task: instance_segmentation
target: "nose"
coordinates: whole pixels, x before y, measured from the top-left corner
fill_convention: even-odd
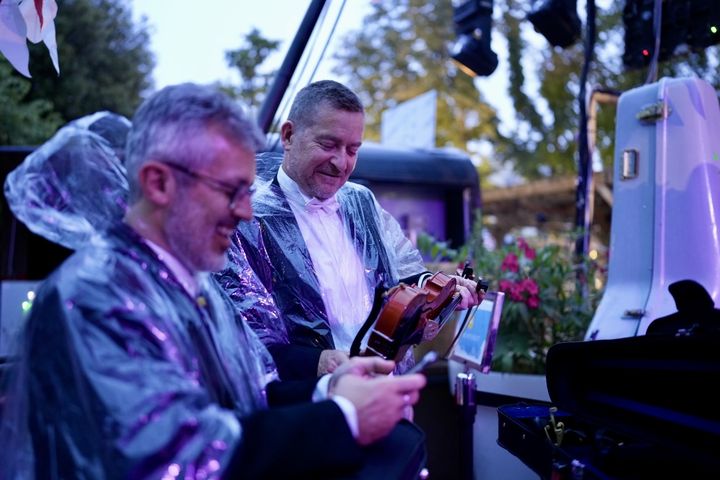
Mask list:
[[[352,160],[352,156],[343,150],[342,150],[335,154],[332,158],[330,162],[339,172],[344,172],[347,170],[348,166]]]
[[[252,219],[252,213],[253,213],[251,201],[251,197],[249,195],[234,202],[230,204],[230,209],[232,213],[237,219],[247,221]]]

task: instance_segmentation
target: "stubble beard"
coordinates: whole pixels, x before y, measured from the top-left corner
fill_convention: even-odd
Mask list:
[[[197,220],[203,218],[204,213],[194,206],[182,206],[174,205],[169,212],[166,228],[166,237],[173,254],[177,257],[180,262],[193,273],[218,271],[224,268],[226,264],[226,254],[216,254],[210,250],[214,231],[207,235],[209,229],[198,224]]]

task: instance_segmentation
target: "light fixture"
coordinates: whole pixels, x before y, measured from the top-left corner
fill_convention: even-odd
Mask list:
[[[491,0],[469,0],[454,8],[454,19],[456,33],[458,37],[451,49],[451,57],[462,71],[472,76],[487,76],[494,72],[498,64],[498,57],[492,50],[490,45],[491,41],[492,15],[493,4]]]
[[[546,38],[551,45],[563,48],[569,47],[577,41],[581,35],[581,23],[577,13],[576,0],[538,0],[527,19],[533,24],[535,30]]]

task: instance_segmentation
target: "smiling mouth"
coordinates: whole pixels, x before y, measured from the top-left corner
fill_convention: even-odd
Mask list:
[[[341,175],[338,173],[320,172],[318,172],[322,175],[326,177],[335,178],[340,178]]]
[[[235,227],[233,227],[225,225],[221,225],[216,228],[216,231],[220,236],[225,237],[229,239],[235,231]]]

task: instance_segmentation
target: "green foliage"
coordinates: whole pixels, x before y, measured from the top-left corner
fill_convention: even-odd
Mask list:
[[[543,177],[549,166],[549,172],[556,175],[576,173],[576,139],[579,128],[579,108],[580,74],[584,60],[584,43],[580,42],[566,49],[554,48],[525,21],[529,3],[524,0],[497,0],[494,11],[502,13],[495,23],[495,30],[502,33],[508,40],[509,96],[513,104],[516,135],[512,136],[513,142],[506,156],[520,174],[529,179]],[[596,44],[587,83],[588,94],[596,87],[621,93],[644,84],[647,78],[647,70],[626,71],[621,61],[624,38],[624,24],[622,18],[624,2],[608,1],[598,2],[596,13]],[[720,85],[720,72],[717,67],[720,56],[720,47],[711,47],[702,52],[691,52],[686,55],[673,57],[659,65],[658,77],[696,76],[707,81],[717,89]],[[614,153],[614,139],[615,107],[602,107],[598,118],[596,147],[606,169],[612,170]]]
[[[229,67],[237,68],[242,80],[240,88],[226,87],[227,91],[237,98],[243,99],[249,107],[258,107],[260,98],[264,95],[271,81],[275,75],[275,72],[262,73],[257,70],[272,52],[278,49],[281,41],[265,39],[260,31],[253,28],[244,38],[244,44],[240,49],[225,51],[226,60]]]
[[[43,99],[24,101],[31,87],[30,82],[23,77],[12,75],[12,68],[8,62],[3,60],[0,64],[0,113],[0,145],[33,145],[43,142],[52,135],[61,124],[60,116],[53,110],[53,106],[50,101]]]
[[[548,244],[533,249],[521,238],[514,244],[505,246],[492,252],[484,251],[476,257],[476,268],[487,278],[491,279],[492,287],[506,294],[502,318],[493,360],[493,369],[497,371],[510,371],[520,373],[544,373],[546,355],[549,348],[559,342],[582,340],[602,294],[595,284],[596,266],[587,260],[580,264],[574,262],[571,245],[563,246]],[[582,282],[579,278],[589,278],[590,282]]]
[[[602,295],[602,273],[596,264],[588,259],[578,262],[572,257],[573,242],[569,239],[566,245],[546,243],[533,248],[521,237],[514,243],[490,251],[482,246],[479,214],[475,232],[468,244],[459,250],[448,249],[444,242],[438,242],[429,235],[418,236],[418,248],[426,255],[430,254],[433,261],[444,260],[465,261],[469,251],[473,259],[475,271],[490,283],[490,289],[505,292],[505,301],[493,359],[493,371],[540,374],[545,373],[545,362],[548,349],[553,345],[560,342],[582,340]]]
[[[492,91],[492,95],[503,95],[511,101],[510,122],[501,126],[496,112],[479,88],[485,81],[476,82],[457,69],[450,59],[449,47],[455,39],[452,17],[452,1],[430,2],[422,0],[380,0],[373,2],[374,10],[365,18],[361,29],[346,36],[341,50],[335,57],[339,64],[335,71],[350,81],[350,86],[360,94],[368,108],[368,139],[378,140],[382,111],[432,89],[438,90],[437,145],[455,147],[477,153],[484,140],[494,147],[491,156],[483,152],[494,163],[511,164],[517,173],[529,179],[552,175],[575,174],[579,115],[580,74],[584,60],[584,45],[582,41],[566,49],[552,48],[526,19],[532,3],[526,0],[495,0],[493,38],[503,36],[507,43],[506,52],[498,51],[502,65],[492,76],[507,75],[507,92]],[[622,92],[645,84],[647,71],[625,71],[621,61],[624,31],[622,16],[624,2],[606,0],[598,2],[596,18],[597,40],[587,82],[589,94],[594,87]],[[702,51],[674,57],[659,65],[658,78],[694,75],[704,79],[716,88],[720,88],[720,47],[714,46]],[[601,106],[597,121],[597,148],[600,158],[610,171],[613,162],[615,106]]]
[[[339,64],[334,72],[348,79],[348,85],[360,95],[366,107],[366,137],[377,141],[380,135],[381,115],[384,110],[434,89],[438,94],[436,145],[468,149],[468,142],[490,141],[496,143],[496,152],[501,152],[505,140],[497,130],[499,120],[494,109],[485,101],[470,77],[460,71],[452,61],[448,51],[454,39],[452,2],[428,2],[424,0],[383,0],[373,2],[374,11],[364,18],[362,28],[347,35],[343,40],[342,47],[335,57]]]
[[[467,245],[459,249],[454,249],[449,246],[449,242],[445,241],[439,241],[429,234],[423,233],[419,233],[417,237],[417,246],[418,250],[423,253],[430,263],[437,263],[456,260],[463,259],[467,256]]]
[[[30,84],[29,90],[18,99],[17,94],[26,87],[12,87],[11,100],[20,105],[31,105],[39,112],[25,118],[27,122],[38,120],[37,124],[26,124],[25,128],[34,133],[30,136],[23,134],[1,139],[3,143],[33,143],[47,139],[48,125],[43,119],[55,121],[59,116],[61,124],[100,110],[108,110],[130,117],[142,100],[141,95],[151,87],[150,75],[155,62],[149,50],[149,37],[145,22],[135,25],[127,2],[123,0],[65,0],[58,3],[58,13],[55,20],[60,70],[60,76],[55,72],[44,44],[29,44],[31,79],[26,79],[16,72],[0,71],[0,81],[15,83],[17,79]],[[3,89],[3,103],[7,93]],[[3,58],[0,63],[7,63]]]

